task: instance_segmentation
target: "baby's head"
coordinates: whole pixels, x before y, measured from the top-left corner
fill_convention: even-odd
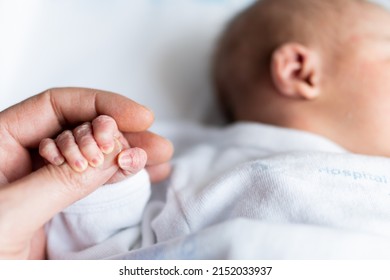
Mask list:
[[[214,73],[217,91],[224,108],[231,120],[253,121],[310,131],[327,137],[355,153],[359,153],[390,156],[390,74],[390,14],[379,6],[360,0],[264,0],[257,2],[241,13],[230,23],[223,34],[215,56]]]

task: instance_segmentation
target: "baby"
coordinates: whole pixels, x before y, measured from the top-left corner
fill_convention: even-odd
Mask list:
[[[390,119],[390,44],[389,13],[382,8],[366,1],[352,0],[331,0],[327,1],[309,0],[266,0],[259,1],[236,17],[227,28],[221,39],[215,58],[214,73],[218,94],[224,109],[232,121],[252,121],[312,132],[327,137],[352,152],[374,155],[390,156],[390,148],[388,141],[390,134],[388,127]]]
[[[388,192],[390,180],[390,160],[371,155],[390,156],[390,133],[387,127],[390,120],[390,28],[390,14],[378,6],[360,0],[260,0],[234,18],[223,34],[215,54],[214,73],[218,95],[225,111],[233,124],[223,129],[207,130],[197,127],[174,127],[187,139],[197,139],[198,144],[175,158],[173,172],[160,199],[149,201],[148,185],[141,173],[133,178],[142,178],[127,183],[127,198],[116,203],[107,203],[116,190],[96,204],[96,194],[86,202],[74,206],[52,222],[53,234],[48,233],[49,255],[53,258],[86,258],[115,257],[133,259],[148,258],[201,259],[247,258],[251,259],[284,258],[390,258],[390,204]],[[99,164],[99,153],[103,150],[89,125],[85,132],[93,148],[86,149],[78,139],[77,128],[73,133],[84,160],[80,154],[70,132],[66,133],[71,145],[62,145],[61,135],[54,145],[51,140],[42,144],[42,155],[53,164],[64,162],[61,153],[76,170],[81,171],[88,161],[91,166]],[[126,209],[117,211],[113,205],[128,205]],[[102,187],[106,191],[118,186]]]

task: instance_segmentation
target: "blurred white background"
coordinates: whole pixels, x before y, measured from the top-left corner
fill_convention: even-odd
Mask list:
[[[176,119],[185,120],[206,121],[215,118],[216,109],[211,89],[209,74],[209,66],[212,47],[222,26],[231,16],[255,0],[11,0],[0,0],[0,110],[48,88],[70,86],[98,88],[123,94],[151,108],[155,113],[157,119],[166,120]],[[389,7],[389,0],[373,0]]]
[[[155,113],[157,119],[169,120],[174,119],[204,121],[213,116],[215,104],[211,93],[209,75],[209,64],[212,51],[212,46],[221,27],[231,15],[253,0],[78,0],[0,0],[0,111],[28,97],[53,87],[73,86],[98,88],[123,94],[151,108]]]

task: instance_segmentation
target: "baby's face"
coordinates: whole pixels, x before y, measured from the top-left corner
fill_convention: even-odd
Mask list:
[[[340,124],[345,134],[340,142],[345,141],[342,144],[354,152],[386,156],[390,156],[390,13],[377,7],[367,4],[367,8],[357,10],[352,15],[356,18],[351,17],[350,26],[347,26],[342,45],[343,50],[337,60],[336,67],[330,68],[332,79],[332,97]]]

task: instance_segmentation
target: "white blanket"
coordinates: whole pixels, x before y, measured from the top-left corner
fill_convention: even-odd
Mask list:
[[[160,127],[160,132],[185,137],[177,140],[179,152],[174,162],[174,171],[170,179],[163,186],[153,188],[152,199],[148,202],[139,225],[131,224],[128,229],[121,228],[97,245],[71,254],[61,252],[55,256],[62,258],[76,257],[89,258],[103,257],[116,258],[145,258],[149,259],[172,258],[231,258],[235,259],[254,258],[288,259],[347,258],[390,258],[390,206],[390,159],[349,154],[340,147],[321,137],[304,132],[251,123],[242,123],[223,129],[206,129],[188,126]],[[189,149],[179,143],[188,143],[189,137],[199,144]],[[110,223],[97,217],[88,216],[91,225],[91,217],[98,224]],[[116,249],[122,247],[120,251],[110,251],[110,255],[102,254],[114,245]],[[65,213],[61,220],[71,227],[70,220]],[[114,202],[111,215],[117,217]],[[80,210],[78,221],[83,220],[83,214]],[[101,196],[106,191],[102,187]],[[98,254],[85,254],[90,251]]]

